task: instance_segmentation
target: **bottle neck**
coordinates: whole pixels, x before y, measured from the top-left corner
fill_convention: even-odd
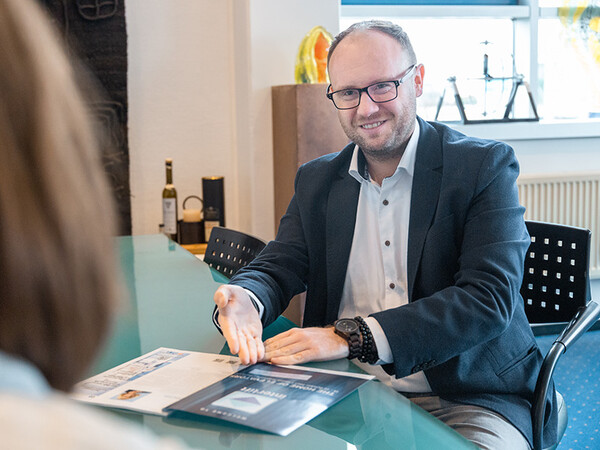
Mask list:
[[[173,184],[172,175],[172,167],[169,165],[167,165],[166,170],[166,183],[167,185],[171,185]]]

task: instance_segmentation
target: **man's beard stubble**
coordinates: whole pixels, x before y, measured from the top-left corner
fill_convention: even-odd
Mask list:
[[[357,133],[352,128],[342,125],[345,133],[350,140],[359,146],[359,147],[367,157],[380,161],[384,161],[402,158],[408,140],[403,143],[401,137],[395,134],[392,139],[387,142],[382,146],[375,147],[367,144],[365,139],[364,139]]]

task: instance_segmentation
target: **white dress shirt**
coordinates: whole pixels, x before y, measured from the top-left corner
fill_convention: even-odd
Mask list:
[[[385,178],[380,186],[369,177],[368,170],[360,175],[358,162],[359,148],[355,147],[348,173],[361,184],[353,239],[338,317],[343,318],[364,317],[373,335],[380,358],[376,366],[355,361],[363,370],[374,375],[381,381],[399,391],[406,392],[431,392],[431,388],[423,371],[398,379],[387,374],[379,365],[394,362],[389,343],[381,327],[375,318],[366,316],[373,313],[402,306],[408,304],[407,267],[407,251],[411,196],[417,145],[420,133],[419,123],[415,119],[415,129],[395,172],[391,177]],[[247,288],[246,291],[256,303],[261,318],[264,311],[263,303]],[[215,312],[213,320],[219,327]]]
[[[363,174],[359,173],[359,148],[355,147],[349,170],[349,174],[361,184],[353,239],[338,317],[364,317],[373,335],[380,358],[378,364],[393,363],[393,356],[387,339],[381,327],[375,318],[366,317],[370,314],[402,306],[408,304],[407,267],[407,249],[412,187],[417,145],[421,129],[416,121],[415,129],[394,174],[383,180],[381,186],[369,177],[367,166]],[[357,362],[359,366],[396,390],[407,392],[431,392],[430,385],[422,371],[400,379],[389,375],[379,366]]]

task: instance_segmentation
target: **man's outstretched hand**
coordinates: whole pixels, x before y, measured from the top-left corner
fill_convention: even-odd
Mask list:
[[[238,355],[243,365],[254,364],[264,358],[265,350],[262,340],[262,324],[259,315],[248,294],[242,287],[231,285],[222,285],[217,290],[214,296],[214,300],[218,308],[219,313],[218,320],[231,352]]]

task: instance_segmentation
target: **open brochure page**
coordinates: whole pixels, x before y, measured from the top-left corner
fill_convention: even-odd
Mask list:
[[[296,366],[279,366],[261,363],[246,368],[165,408],[169,412],[174,411],[217,418],[254,428],[285,436],[315,417],[346,396],[374,376],[369,375],[332,371]]]
[[[105,406],[159,415],[166,415],[163,408],[246,367],[240,364],[237,357],[179,350],[168,348],[160,348],[79,383],[75,387],[72,397],[85,402]]]

